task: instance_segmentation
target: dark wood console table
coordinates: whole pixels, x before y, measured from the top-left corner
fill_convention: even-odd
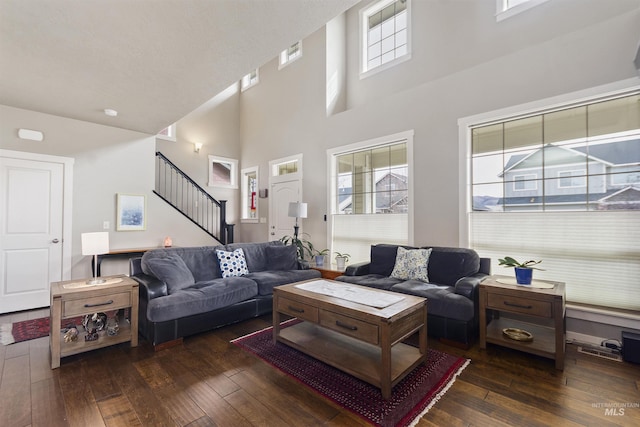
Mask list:
[[[149,247],[147,248],[118,249],[109,250],[111,251],[109,253],[97,255],[97,276],[100,277],[101,275],[101,265],[102,261],[106,258],[125,258],[129,259],[137,256],[141,256],[147,251],[160,248],[161,247]],[[91,259],[91,271],[93,272],[96,267],[93,256]]]

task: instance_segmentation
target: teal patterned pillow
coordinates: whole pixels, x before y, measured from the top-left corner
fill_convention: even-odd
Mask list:
[[[246,262],[244,253],[241,247],[232,252],[220,250],[216,251],[219,262],[221,272],[223,278],[237,276],[242,276],[249,273]]]
[[[408,250],[403,247],[399,246],[397,252],[394,268],[390,277],[406,280],[418,280],[426,282],[429,282],[428,275],[428,262],[432,249],[416,249]]]

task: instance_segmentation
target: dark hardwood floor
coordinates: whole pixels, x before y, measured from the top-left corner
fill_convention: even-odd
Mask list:
[[[353,426],[366,424],[250,354],[229,343],[230,340],[270,325],[271,317],[265,316],[185,339],[184,345],[154,353],[150,345],[143,340],[136,349],[124,344],[62,359],[61,368],[50,370],[48,337],[0,347],[0,426],[268,426]],[[639,426],[640,420],[640,365],[611,361],[578,353],[575,346],[568,344],[565,371],[555,370],[553,361],[494,346],[482,351],[477,345],[466,351],[429,340],[429,345],[442,351],[470,358],[472,362],[448,391],[417,426]],[[40,311],[0,316],[0,322],[40,317],[49,313]]]

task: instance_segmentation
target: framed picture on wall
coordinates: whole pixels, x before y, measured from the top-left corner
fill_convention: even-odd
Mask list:
[[[209,179],[208,186],[214,187],[231,188],[238,188],[238,160],[228,158],[209,155],[208,157],[209,165]]]
[[[117,196],[117,208],[116,231],[141,231],[146,229],[146,199],[145,195],[138,195],[118,193]]]

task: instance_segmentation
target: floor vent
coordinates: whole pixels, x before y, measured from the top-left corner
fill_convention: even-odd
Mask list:
[[[621,362],[622,360],[621,355],[614,353],[607,349],[601,349],[592,347],[588,347],[578,346],[578,352],[606,359]]]

